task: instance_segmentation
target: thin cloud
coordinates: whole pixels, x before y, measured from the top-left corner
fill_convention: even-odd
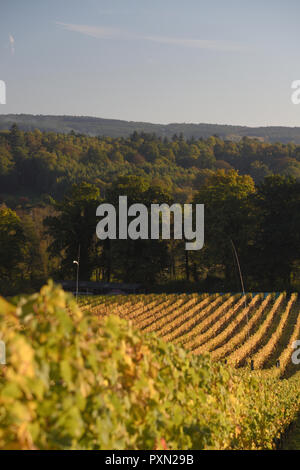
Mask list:
[[[58,22],[55,23],[66,30],[80,33],[92,37],[100,39],[123,39],[121,40],[129,39],[144,40],[158,43],[191,48],[225,51],[237,51],[242,49],[241,45],[233,41],[197,39],[180,38],[176,38],[165,36],[149,36],[137,35],[117,28],[113,28],[98,26],[81,25]]]
[[[15,51],[15,40],[14,38],[10,33],[9,38],[10,46],[11,54],[14,55]]]
[[[143,38],[145,39],[162,44],[168,44],[182,46],[191,48],[204,49],[214,50],[227,51],[241,50],[241,45],[232,41],[211,40],[197,39],[176,38],[160,36],[148,36]]]
[[[103,39],[122,39],[132,37],[132,35],[121,30],[116,28],[102,27],[98,27],[86,25],[72,24],[64,23],[60,22],[56,22],[56,24],[62,27],[66,30],[80,33],[91,37]]]

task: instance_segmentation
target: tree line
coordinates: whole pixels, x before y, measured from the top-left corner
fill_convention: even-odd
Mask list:
[[[138,202],[146,205],[177,202],[170,190],[155,183],[149,176],[129,175],[119,176],[102,192],[98,184],[85,181],[73,184],[61,199],[51,199],[48,205],[28,211],[20,208],[15,211],[3,204],[0,210],[0,293],[14,293],[25,289],[32,289],[47,277],[63,280],[74,279],[75,271],[73,260],[77,258],[79,245],[81,254],[80,271],[80,280],[93,280],[135,282],[141,283],[145,289],[215,291],[241,291],[241,285],[237,262],[238,258],[247,291],[274,291],[299,289],[300,182],[291,176],[279,175],[266,176],[262,182],[256,184],[251,176],[232,169],[218,169],[208,175],[193,195],[191,202],[205,204],[205,239],[204,248],[198,251],[186,251],[184,240],[99,240],[96,236],[96,207],[103,202],[109,202],[118,207],[118,195],[128,195],[128,205]]]
[[[93,137],[74,133],[64,134],[35,130],[31,132],[23,132],[14,124],[10,130],[0,132],[0,201],[8,203],[12,207],[32,202],[48,202],[50,197],[61,199],[72,185],[86,182],[97,185],[104,195],[113,180],[121,176],[135,175],[144,178],[150,178],[154,184],[170,192],[178,202],[191,201],[195,193],[208,177],[220,169],[228,170],[235,169],[241,174],[249,174],[257,184],[262,182],[266,176],[279,174],[300,179],[300,146],[295,144],[269,143],[245,137],[237,142],[222,139],[216,136],[212,136],[206,139],[185,138],[181,135],[174,134],[171,139],[158,137],[154,134],[148,134],[134,132],[129,138]]]

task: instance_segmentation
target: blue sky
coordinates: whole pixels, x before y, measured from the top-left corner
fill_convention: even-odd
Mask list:
[[[266,125],[300,126],[300,107],[291,103],[291,82],[300,78],[300,44],[299,24],[300,4],[299,0],[218,0],[58,0],[0,0],[0,79],[7,83],[7,105],[0,105],[0,113],[67,114],[162,123],[177,122],[201,122],[248,125],[253,126]]]

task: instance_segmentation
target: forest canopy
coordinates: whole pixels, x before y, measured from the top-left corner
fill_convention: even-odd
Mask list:
[[[81,246],[81,280],[140,282],[145,289],[161,288],[215,291],[242,290],[235,252],[241,263],[246,289],[258,291],[298,289],[300,268],[300,147],[294,144],[268,143],[245,137],[238,142],[211,136],[206,139],[185,138],[181,135],[175,135],[170,139],[150,134],[134,132],[129,138],[92,137],[72,132],[68,134],[38,131],[23,132],[14,124],[11,129],[0,133],[0,213],[2,265],[0,272],[0,292],[11,294],[35,289],[49,277],[62,280],[73,280],[75,274],[73,262]],[[148,207],[153,203],[197,203],[205,205],[205,237],[204,248],[198,252],[188,253],[183,240],[99,240],[96,236],[96,209],[99,204],[107,202],[115,205],[120,195],[127,195],[129,204],[141,203]]]
[[[14,124],[10,131],[1,131],[0,136],[0,197],[3,202],[22,203],[18,198],[26,198],[40,202],[49,196],[61,199],[72,184],[84,181],[98,185],[103,195],[111,183],[120,176],[135,175],[148,179],[154,184],[171,193],[177,202],[191,201],[194,194],[201,186],[207,177],[219,169],[229,170],[236,169],[240,174],[249,174],[257,184],[262,182],[265,177],[275,173],[300,179],[300,145],[262,142],[245,137],[238,142],[227,140],[214,136],[204,139],[191,138],[186,140],[182,135],[174,135],[171,139],[158,137],[154,134],[134,133],[129,138],[92,137],[72,132],[68,134],[60,134],[35,130],[31,132],[23,132]]]

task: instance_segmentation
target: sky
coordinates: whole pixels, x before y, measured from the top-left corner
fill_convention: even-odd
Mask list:
[[[6,83],[6,104],[0,104],[0,114],[18,113],[89,116],[156,123],[194,122],[259,126],[275,125],[286,126],[300,126],[300,106],[291,102],[291,85],[294,80],[300,80],[299,0],[141,0],[0,0],[0,79]]]

